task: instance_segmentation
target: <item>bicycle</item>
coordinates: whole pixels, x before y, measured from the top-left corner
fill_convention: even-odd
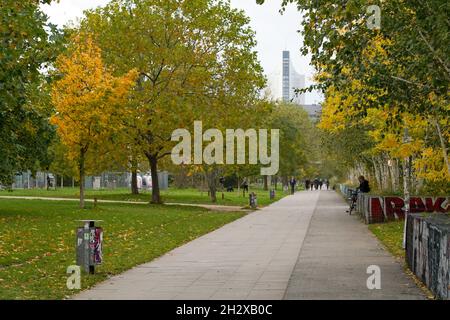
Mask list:
[[[350,215],[352,214],[352,211],[356,210],[356,208],[358,197],[358,190],[353,190],[351,191],[351,195],[348,199],[350,202],[349,208],[346,212]]]

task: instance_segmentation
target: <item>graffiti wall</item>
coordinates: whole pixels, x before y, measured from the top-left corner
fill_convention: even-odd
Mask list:
[[[365,217],[366,223],[376,223],[388,221],[404,219],[405,213],[405,203],[403,198],[395,196],[384,197],[380,196],[362,195],[363,199],[359,200],[359,212]],[[446,213],[450,212],[450,202],[448,197],[410,197],[410,213],[422,213],[426,212],[433,213]]]
[[[450,228],[450,215],[440,214],[426,215],[412,214],[408,220],[406,233],[407,237],[406,246],[406,261],[411,270],[418,278],[422,280],[438,299],[450,300]]]

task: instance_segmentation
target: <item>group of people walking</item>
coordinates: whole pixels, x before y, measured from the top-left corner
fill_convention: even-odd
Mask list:
[[[329,189],[330,184],[328,179],[322,179],[316,178],[312,181],[308,179],[305,180],[305,189],[308,190],[322,190],[322,188],[326,187],[326,190],[330,190]]]
[[[317,178],[313,180],[307,179],[305,181],[305,188],[307,191],[310,190],[322,190],[325,188],[329,191],[330,183],[328,179],[321,179]],[[297,183],[296,179],[293,176],[289,181],[290,188],[291,190],[291,194],[294,194]]]

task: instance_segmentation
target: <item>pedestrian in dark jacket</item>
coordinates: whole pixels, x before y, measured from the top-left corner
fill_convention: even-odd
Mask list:
[[[297,183],[295,178],[293,176],[291,180],[290,179],[291,192],[292,196],[295,192],[295,188],[296,184]]]
[[[305,181],[305,189],[308,190],[309,190],[310,186],[310,181],[311,180],[307,179]]]
[[[319,186],[319,180],[317,177],[314,181],[314,189],[317,190],[318,190]]]
[[[248,179],[244,179],[244,180],[241,186],[243,189],[244,194],[249,191],[249,186],[247,180]]]
[[[358,179],[360,183],[359,187],[359,191],[362,193],[369,193],[370,191],[369,181],[365,179],[365,177],[361,175]]]

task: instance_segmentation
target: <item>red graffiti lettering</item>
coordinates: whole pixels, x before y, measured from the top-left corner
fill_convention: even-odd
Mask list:
[[[403,219],[404,217],[404,203],[403,199],[402,199],[398,197],[386,197],[385,200],[385,213],[388,220]]]
[[[404,215],[405,210],[404,206],[405,204],[403,199],[399,197],[382,197],[372,196],[369,201],[369,216],[366,218],[368,223],[376,223],[400,219],[404,219],[405,213]],[[413,213],[431,212],[438,213],[445,213],[450,212],[450,202],[448,197],[439,197],[435,198],[429,197],[410,197],[410,212]]]
[[[421,198],[417,197],[412,197],[410,200],[410,212],[412,213],[416,213],[425,212],[426,210],[425,204],[424,203]]]
[[[426,203],[426,211],[429,212],[436,212],[443,213],[447,212],[449,208],[445,208],[442,206],[446,199],[441,197],[440,198],[436,198],[435,202],[433,204],[433,198],[427,198],[425,199]]]
[[[369,219],[371,220],[370,223],[384,222],[384,217],[383,210],[380,198],[378,197],[373,197],[371,198],[370,207],[370,212],[371,216]]]

